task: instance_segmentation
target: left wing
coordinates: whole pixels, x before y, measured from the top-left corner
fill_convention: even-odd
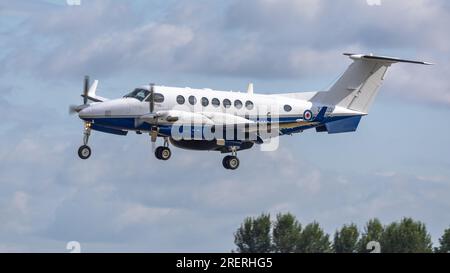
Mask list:
[[[152,125],[161,124],[175,124],[180,126],[184,125],[205,126],[214,126],[218,128],[224,127],[226,131],[231,130],[237,130],[238,133],[248,133],[252,135],[261,136],[261,131],[265,137],[263,139],[279,135],[281,129],[286,129],[304,126],[312,126],[319,125],[324,118],[328,107],[323,107],[315,116],[313,119],[309,120],[299,119],[294,122],[284,123],[276,123],[270,124],[266,122],[258,122],[245,118],[226,113],[206,112],[200,112],[196,113],[177,110],[159,111],[143,115],[136,120],[136,124],[137,126],[145,122]]]
[[[199,112],[199,113],[176,110],[169,110],[167,111],[158,111],[155,113],[150,113],[139,117],[139,122],[145,122],[150,124],[154,124],[175,123],[182,125],[184,124],[189,125],[193,124],[194,125],[227,126],[237,125],[254,124],[255,122],[245,118],[224,113],[204,112]]]

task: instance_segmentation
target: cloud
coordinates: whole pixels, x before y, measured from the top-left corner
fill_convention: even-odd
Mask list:
[[[415,67],[404,65],[398,65],[392,68],[387,77],[386,88],[387,93],[391,93],[398,97],[404,98],[410,101],[418,102],[425,104],[435,105],[448,107],[450,104],[450,83],[446,77],[450,71],[450,66],[444,62],[439,62],[432,66],[422,67],[424,66]]]
[[[1,202],[1,206],[0,213],[3,217],[4,220],[0,227],[1,232],[9,232],[13,231],[18,233],[22,233],[31,230],[32,228],[30,225],[29,217],[30,211],[29,204],[29,200],[30,196],[26,193],[22,191],[17,191],[13,193],[11,198],[5,203]]]
[[[113,77],[119,74],[149,72],[241,77],[263,79],[333,80],[345,67],[346,61],[340,54],[345,51],[368,52],[437,61],[436,68],[413,68],[406,66],[396,69],[389,81],[395,81],[394,93],[413,100],[448,105],[448,82],[445,77],[450,67],[445,60],[450,52],[450,39],[444,26],[448,24],[450,10],[445,1],[414,0],[410,1],[390,1],[376,7],[367,5],[365,1],[355,0],[343,2],[315,1],[272,0],[252,1],[231,1],[224,5],[191,1],[178,2],[164,8],[164,12],[152,16],[136,10],[153,10],[148,3],[130,4],[113,1],[92,1],[76,7],[39,5],[32,8],[17,4],[8,8],[10,14],[25,18],[20,26],[22,31],[10,34],[14,37],[3,44],[6,48],[2,70],[5,74],[20,70],[33,71],[33,75],[47,79],[79,78],[85,74],[93,74],[99,77]]]
[[[94,40],[87,41],[83,46],[77,47],[68,47],[64,49],[60,48],[56,54],[52,52],[51,61],[48,65],[46,73],[54,75],[63,71],[70,74],[79,75],[87,71],[100,71],[107,74],[128,69],[133,70],[151,68],[156,69],[160,68],[167,69],[177,61],[174,58],[177,50],[189,43],[192,38],[192,34],[190,30],[186,28],[170,25],[162,24],[158,25],[150,24],[136,29],[109,33],[100,35]],[[72,58],[75,54],[78,58]]]
[[[85,251],[227,251],[233,248],[232,235],[245,216],[268,212],[292,211],[304,224],[317,219],[330,233],[343,223],[356,222],[361,226],[371,217],[378,217],[387,223],[407,215],[426,221],[436,238],[448,224],[448,162],[439,151],[447,149],[444,139],[449,129],[437,118],[447,115],[426,104],[448,106],[449,39],[446,28],[450,7],[446,1],[384,1],[382,6],[370,7],[363,1],[251,1],[212,1],[148,2],[86,1],[79,7],[33,2],[14,1],[0,8],[1,20],[9,21],[0,28],[0,35],[10,35],[0,42],[1,60],[0,112],[3,122],[0,131],[0,250],[65,251],[65,242],[79,239]],[[405,113],[397,109],[389,110],[395,103],[379,108],[379,118],[374,117],[353,136],[297,135],[294,139],[282,138],[280,149],[272,153],[262,153],[257,149],[240,153],[241,167],[234,173],[221,168],[221,155],[214,153],[195,153],[176,149],[170,162],[161,162],[154,159],[148,137],[130,134],[125,139],[95,132],[91,139],[94,156],[88,161],[77,160],[76,150],[81,142],[81,125],[77,119],[66,115],[67,102],[78,96],[78,79],[85,73],[96,75],[120,86],[133,80],[136,73],[148,75],[161,73],[172,80],[179,76],[200,85],[203,77],[225,86],[233,79],[250,78],[278,83],[282,81],[312,81],[319,86],[324,78],[333,79],[350,62],[339,55],[344,51],[386,53],[411,58],[422,58],[438,63],[432,67],[394,65],[385,86],[386,94],[421,102],[425,108]],[[396,114],[407,129],[391,133],[399,124],[388,122]],[[418,117],[423,109],[434,118]],[[433,139],[440,144],[422,143],[427,138]]]
[[[341,223],[356,222],[361,226],[371,217],[380,217],[385,222],[395,220],[404,216],[411,216],[432,224],[433,234],[438,234],[445,225],[445,220],[436,221],[431,215],[440,214],[444,220],[449,205],[444,197],[450,190],[447,178],[423,175],[415,177],[398,173],[380,171],[378,176],[347,174],[343,172],[325,171],[307,160],[308,154],[296,153],[284,139],[278,152],[263,153],[256,150],[240,154],[243,165],[237,172],[229,173],[220,166],[220,156],[214,153],[193,154],[177,148],[170,162],[154,161],[148,140],[134,136],[125,139],[97,133],[92,137],[93,157],[88,161],[78,161],[75,152],[79,135],[37,136],[31,139],[18,134],[17,141],[3,148],[6,152],[0,159],[2,163],[0,170],[1,214],[4,220],[0,226],[4,248],[44,251],[55,250],[55,242],[59,242],[59,251],[64,251],[64,242],[71,240],[80,240],[85,251],[135,250],[150,251],[227,251],[232,248],[232,234],[244,217],[265,212],[275,213],[290,211],[298,216],[303,223],[317,220],[322,223],[328,232],[333,232]],[[11,245],[6,237],[15,238],[20,235],[29,240]],[[30,248],[29,242],[39,239],[39,249]]]

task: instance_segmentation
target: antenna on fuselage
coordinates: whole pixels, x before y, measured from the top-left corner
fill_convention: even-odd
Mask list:
[[[254,88],[253,83],[249,83],[247,91],[248,94],[252,95],[254,92]]]

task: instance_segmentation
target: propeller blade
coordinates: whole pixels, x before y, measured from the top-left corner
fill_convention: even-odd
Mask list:
[[[78,106],[74,105],[70,105],[68,111],[69,109],[69,115],[72,115],[77,113],[78,112],[77,109]]]
[[[84,104],[82,105],[70,105],[69,108],[69,114],[74,114],[78,113],[82,110],[88,107],[90,105]]]
[[[154,84],[150,84],[150,98],[149,103],[150,113],[153,113],[154,111]]]
[[[87,104],[88,100],[89,83],[89,76],[85,76],[84,82],[83,99],[83,104]]]
[[[152,129],[150,133],[152,145],[153,152],[155,149],[155,147],[158,136],[158,129],[157,125],[158,121],[158,117],[155,115],[154,114],[154,85],[152,82],[150,85],[150,93],[149,108],[150,112],[149,114],[153,116],[153,121],[154,127],[152,127]]]

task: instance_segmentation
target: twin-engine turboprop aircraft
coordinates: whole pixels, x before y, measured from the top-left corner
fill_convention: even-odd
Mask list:
[[[71,106],[71,113],[77,113],[84,122],[84,144],[78,149],[78,155],[82,160],[91,157],[91,149],[87,145],[92,130],[118,135],[126,135],[130,130],[139,134],[149,133],[153,148],[158,138],[163,138],[163,145],[154,149],[156,158],[167,161],[172,155],[168,144],[184,149],[217,151],[231,154],[224,157],[223,166],[227,169],[236,170],[239,166],[238,151],[252,148],[255,144],[263,145],[282,135],[289,135],[313,128],[318,132],[327,132],[331,134],[356,131],[362,116],[367,115],[370,107],[373,102],[387,70],[394,63],[409,63],[429,65],[430,63],[380,56],[344,53],[354,61],[344,73],[328,91],[275,94],[255,94],[251,83],[246,93],[205,89],[178,88],[153,85],[139,87],[119,99],[108,100],[96,94],[98,80],[89,87],[89,77],[85,78],[83,98],[84,104],[77,106]]]

